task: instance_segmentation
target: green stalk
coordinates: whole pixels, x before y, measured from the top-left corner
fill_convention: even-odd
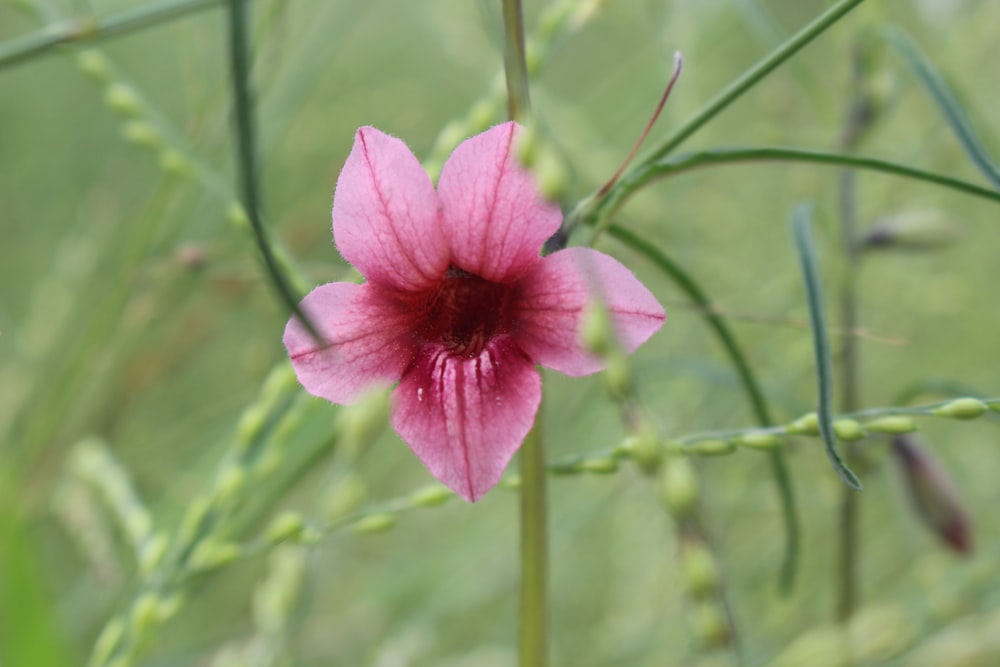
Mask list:
[[[527,69],[522,5],[520,0],[503,0],[503,17],[505,32],[505,73],[508,96],[508,115],[511,120],[523,122],[530,113],[529,81]]]
[[[520,451],[521,495],[521,574],[519,628],[519,667],[545,667],[548,663],[547,520],[547,473],[542,435],[540,430],[541,408],[535,426],[524,441]]]
[[[79,44],[98,41],[140,30],[192,14],[221,4],[222,0],[167,0],[124,11],[104,19],[87,18],[68,22],[63,25],[48,27],[36,33],[11,40],[0,46],[0,69],[52,53],[56,47],[71,44]]]
[[[251,90],[250,74],[249,19],[246,0],[228,0],[228,14],[230,57],[235,126],[237,138],[240,195],[258,247],[273,287],[288,310],[298,318],[317,341],[321,341],[321,336],[309,318],[305,316],[299,305],[299,299],[284,272],[276,256],[263,225],[260,208],[259,168],[255,135],[254,105]]]
[[[1000,192],[958,179],[881,159],[815,150],[781,147],[739,147],[713,149],[689,153],[646,163],[632,170],[623,177],[604,200],[582,220],[589,225],[607,225],[610,217],[637,191],[654,180],[710,166],[766,162],[810,163],[829,166],[846,167],[891,174],[937,185],[996,202],[1000,202]]]

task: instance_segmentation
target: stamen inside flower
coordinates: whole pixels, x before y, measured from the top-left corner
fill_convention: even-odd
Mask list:
[[[492,282],[450,265],[443,279],[429,295],[423,307],[422,323],[418,329],[419,334],[428,342],[442,343],[456,353],[472,356],[478,355],[493,337],[510,330],[512,286]]]

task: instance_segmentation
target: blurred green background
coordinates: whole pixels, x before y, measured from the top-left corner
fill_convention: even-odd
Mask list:
[[[253,402],[266,373],[286,356],[280,340],[286,317],[265,280],[248,234],[226,218],[234,180],[224,14],[218,8],[95,45],[112,65],[113,100],[68,50],[0,70],[0,664],[7,667],[83,664],[101,627],[136,592],[135,562],[93,488],[74,477],[71,451],[83,437],[98,436],[115,453],[160,529],[173,529],[193,498],[209,488],[244,407]],[[307,554],[302,589],[276,662],[225,662],[262,631],[252,612],[255,586],[268,575],[268,557],[249,558],[193,581],[180,613],[154,632],[139,664],[152,666],[234,664],[500,666],[516,661],[517,495],[498,488],[474,507],[455,500],[439,509],[403,514],[394,530],[378,535],[333,534]],[[264,199],[268,223],[314,285],[351,275],[331,243],[329,210],[334,183],[358,126],[369,124],[405,139],[418,156],[427,156],[441,128],[488,92],[503,63],[499,2],[257,0],[253,5]],[[645,124],[668,78],[673,50],[684,51],[686,69],[652,137],[653,142],[830,3],[808,0],[638,0],[600,3],[590,21],[558,38],[531,91],[543,129],[569,170],[568,203],[587,195],[612,174]],[[988,148],[1000,152],[995,49],[1000,5],[984,0],[887,0],[863,5],[690,140],[684,149],[729,145],[783,145],[834,150],[850,97],[850,52],[859,34],[874,40],[873,86],[886,105],[859,152],[982,182],[941,116],[900,56],[878,38],[885,25],[901,25],[953,84]],[[693,273],[731,320],[781,421],[814,409],[815,383],[804,293],[787,221],[797,201],[815,201],[818,250],[828,284],[829,318],[836,320],[834,284],[842,268],[836,224],[837,170],[768,164],[705,169],[656,184],[632,200],[615,219],[657,243]],[[875,438],[862,499],[860,665],[1000,665],[1000,541],[997,424],[921,421],[923,437],[958,482],[974,524],[974,553],[964,560],[942,549],[910,509],[898,471]],[[626,465],[617,475],[553,479],[551,486],[552,633],[556,665],[661,666],[735,662],[732,652],[700,649],[697,613],[683,595],[674,530],[653,481]],[[887,175],[858,174],[859,223],[909,211],[937,210],[960,231],[959,242],[942,251],[873,255],[860,271],[861,322],[876,338],[861,339],[862,406],[887,406],[904,388],[933,378],[997,396],[1000,219],[995,204]],[[750,451],[695,461],[703,480],[706,524],[722,565],[744,664],[833,665],[844,636],[832,632],[836,514],[842,486],[815,439],[788,450],[802,518],[802,568],[791,596],[776,591],[784,535],[766,457]],[[668,323],[634,358],[643,400],[669,435],[755,424],[733,370],[684,296],[649,264],[607,237],[598,246],[627,262],[667,307]],[[404,495],[433,480],[388,429],[358,456],[324,456],[258,519],[286,508],[319,517],[350,501],[347,487],[373,501]],[[551,457],[613,447],[626,435],[599,376],[573,380],[549,373],[544,420]],[[71,16],[108,15],[138,5],[121,0],[1,0],[0,40],[14,39]],[[339,409],[315,404],[287,451],[333,427]],[[169,138],[154,151],[140,145],[145,122]],[[528,32],[547,3],[527,1]],[[271,499],[265,476],[250,495]]]

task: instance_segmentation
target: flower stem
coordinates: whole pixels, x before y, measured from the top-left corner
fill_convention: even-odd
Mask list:
[[[547,524],[547,474],[539,416],[534,427],[525,440],[520,451],[521,493],[521,579],[519,629],[519,667],[545,667],[548,663]]]
[[[530,112],[530,103],[526,57],[522,6],[520,0],[503,0],[503,17],[505,32],[505,72],[508,94],[508,114],[511,120],[523,122]]]

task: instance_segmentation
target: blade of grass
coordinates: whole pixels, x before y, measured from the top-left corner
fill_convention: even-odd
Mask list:
[[[103,19],[93,18],[76,19],[60,25],[46,27],[41,31],[0,44],[0,69],[22,63],[51,53],[59,46],[99,41],[165,23],[221,4],[223,0],[167,0],[124,11]]]
[[[801,204],[794,211],[792,221],[794,237],[800,259],[808,300],[810,320],[813,336],[818,385],[818,405],[817,414],[820,433],[828,456],[833,466],[846,484],[855,490],[861,490],[862,486],[856,475],[850,470],[837,451],[835,435],[833,429],[831,354],[824,317],[822,290],[811,230],[811,207],[807,204]]]
[[[994,187],[1000,191],[1000,169],[990,158],[985,147],[977,136],[961,106],[941,75],[921,53],[910,39],[900,29],[892,28],[887,31],[886,38],[895,47],[914,70],[921,82],[938,106],[972,162]]]
[[[633,232],[616,225],[611,225],[608,231],[610,235],[646,258],[662,271],[694,302],[699,305],[706,323],[716,335],[733,364],[758,423],[763,427],[774,425],[763,392],[749,363],[724,318],[713,310],[712,301],[693,277],[658,247]],[[782,591],[790,591],[793,585],[798,564],[799,537],[797,512],[793,488],[783,452],[774,449],[769,456],[772,470],[778,489],[785,530],[785,549],[782,566],[781,583]]]
[[[237,138],[239,179],[242,202],[253,231],[255,240],[273,287],[288,310],[304,324],[314,339],[321,342],[321,337],[311,320],[305,316],[299,305],[299,297],[295,294],[276,257],[261,218],[259,172],[255,136],[254,110],[250,80],[249,31],[247,0],[228,0],[228,13],[230,56],[234,116]]]

